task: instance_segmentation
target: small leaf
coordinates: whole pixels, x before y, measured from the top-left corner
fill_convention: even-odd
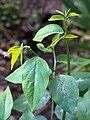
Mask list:
[[[31,111],[35,111],[34,110],[37,106],[41,98],[42,98],[45,91],[47,87],[49,80],[49,75],[51,74],[51,70],[50,70],[48,65],[42,58],[38,57],[34,57],[30,59],[30,61],[29,59],[27,63],[27,67],[24,67],[24,73],[22,75],[22,85],[25,96],[29,104]]]
[[[40,115],[36,116],[36,119],[39,120],[47,120],[47,118],[46,117],[42,115]]]
[[[78,120],[90,120],[90,88],[88,91],[84,96],[81,101],[81,102],[78,103],[77,109],[77,113],[76,114],[78,118]]]
[[[36,120],[36,119],[32,112],[30,112],[27,108],[22,115],[19,120]]]
[[[80,15],[74,12],[72,12],[68,14],[68,17],[75,17]]]
[[[4,120],[8,119],[9,115],[10,116],[13,105],[13,101],[11,93],[9,87],[7,87],[7,88],[3,94],[4,95],[0,96],[0,120]]]
[[[65,37],[65,38],[69,39],[72,38],[70,39],[74,38],[78,38],[78,36],[71,34],[67,34]]]
[[[56,12],[64,16],[64,13],[58,10],[56,10]]]
[[[83,58],[76,56],[70,55],[70,63],[73,65],[80,66],[84,66],[90,64],[90,59]],[[67,63],[67,55],[65,54],[60,54],[62,55],[58,55],[57,58],[57,62],[60,62],[68,64]]]
[[[67,112],[72,113],[70,114],[74,113],[75,107],[76,106],[79,95],[79,91],[76,81],[73,77],[66,75],[58,75],[60,76],[56,76],[53,80],[50,81],[49,88],[51,94],[53,99],[56,103],[57,104],[61,106],[61,108]]]
[[[39,30],[36,34],[33,40],[33,41],[42,42],[43,39],[48,36],[52,34],[57,34],[55,33],[63,34],[65,32],[63,30],[59,25],[55,24],[50,24],[48,25],[47,25]]]
[[[70,74],[77,80],[78,86],[80,91],[86,90],[86,89],[90,88],[90,72],[78,72]]]
[[[37,46],[39,49],[45,53],[51,53],[52,51],[52,49],[50,48],[45,48],[45,47],[42,43],[38,43]]]
[[[13,67],[17,60],[20,54],[21,55],[21,57],[20,61],[22,65],[22,57],[21,53],[22,55],[23,47],[21,43],[21,46],[16,46],[12,47],[7,51],[5,56],[9,56],[7,55],[12,54],[11,63],[11,71]]]
[[[64,20],[64,17],[60,15],[53,15],[49,20],[49,21],[53,21]]]

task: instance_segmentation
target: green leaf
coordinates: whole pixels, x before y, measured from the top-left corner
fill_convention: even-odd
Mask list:
[[[55,113],[57,117],[57,118],[61,120],[62,118],[63,111],[59,105],[57,105],[55,109]],[[66,112],[66,119],[64,120],[77,120],[77,117],[74,115],[70,114]]]
[[[39,49],[45,53],[51,53],[52,51],[52,49],[50,48],[45,48],[45,47],[42,43],[38,43],[37,46]]]
[[[24,67],[27,62],[27,60],[22,66],[18,68],[12,73],[5,78],[5,80],[6,80],[13,83],[18,84],[18,83],[22,83],[22,75],[25,71],[24,72]]]
[[[61,15],[53,15],[49,20],[49,21],[53,21],[64,20],[64,17]]]
[[[47,25],[39,30],[36,34],[34,38],[33,37],[33,41],[42,42],[43,39],[48,36],[52,34],[57,34],[55,33],[63,34],[65,32],[63,30],[59,25],[55,24],[51,24]]]
[[[72,12],[68,14],[68,17],[75,17],[80,15],[74,12]]]
[[[36,119],[39,120],[47,120],[47,118],[46,117],[42,115],[40,115],[36,116]]]
[[[70,55],[70,62],[72,65],[81,66],[85,66],[89,64],[90,64],[90,59],[83,58],[76,56]],[[62,55],[58,55],[57,58],[57,62],[61,62],[67,64],[67,55],[65,54],[60,54]]]
[[[82,99],[82,101],[78,103],[77,109],[77,113],[76,114],[78,118],[78,120],[90,120],[90,88],[87,93],[86,93]]]
[[[36,120],[36,119],[32,112],[30,112],[27,108],[22,115],[19,120]]]
[[[10,116],[13,105],[13,101],[11,93],[9,87],[7,87],[7,88],[3,94],[4,95],[0,96],[0,120],[4,120],[8,119],[9,115]]]
[[[27,67],[24,67],[24,71],[25,71],[22,76],[22,85],[25,96],[26,97],[28,102],[30,106],[31,111],[33,111],[37,106],[41,98],[42,98],[45,91],[47,87],[49,81],[49,77],[51,73],[51,70],[50,70],[48,65],[42,58],[38,57],[34,57],[30,59],[27,63]]]
[[[56,104],[60,105],[62,109],[63,109],[67,112],[72,113],[74,113],[75,107],[76,106],[79,95],[79,91],[76,81],[73,77],[66,75],[58,75],[60,76],[56,76],[53,80],[51,80],[49,87],[49,89],[53,99],[56,103]]]
[[[29,105],[23,93],[19,98],[14,101],[14,104],[13,109],[14,109],[20,112],[24,112],[24,110],[28,108],[28,110],[29,108],[30,110]],[[41,109],[41,108],[45,106],[50,99],[51,97],[50,96],[50,92],[49,94],[48,90],[46,90],[38,105],[35,110]]]
[[[67,34],[65,37],[65,38],[70,39],[74,38],[78,38],[78,36],[71,34]]]
[[[80,91],[82,91],[86,89],[90,88],[90,72],[78,72],[70,74],[77,80],[78,86]]]
[[[14,109],[20,112],[24,112],[27,108],[30,109],[29,106],[29,105],[23,93],[21,96],[14,101],[13,109]]]

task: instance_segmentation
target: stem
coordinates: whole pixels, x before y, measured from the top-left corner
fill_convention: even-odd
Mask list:
[[[53,58],[54,62],[54,66],[53,70],[54,68],[53,75],[53,79],[55,76],[56,64],[56,55],[54,47],[53,49]],[[51,120],[53,120],[54,108],[54,102],[52,98],[52,105],[51,116]]]
[[[67,57],[68,67],[67,74],[70,75],[70,61],[69,50],[68,39],[65,40],[66,44],[66,51]],[[64,19],[63,23],[64,31],[65,29],[65,34],[67,34],[67,19]],[[66,113],[67,112],[63,111],[62,120],[65,120],[66,116]]]
[[[65,120],[66,114],[66,112],[64,110],[63,113],[62,120]]]

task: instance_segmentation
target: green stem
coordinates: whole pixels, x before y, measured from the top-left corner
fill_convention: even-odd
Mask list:
[[[67,74],[70,75],[70,61],[69,50],[68,39],[65,40],[66,44],[66,51],[67,57],[68,67]],[[65,31],[65,34],[67,34],[67,20],[66,18],[63,22],[63,26]],[[65,120],[66,116],[66,112],[64,111],[63,110],[62,120]]]
[[[54,68],[53,75],[53,79],[55,76],[56,64],[56,58],[55,49],[53,47],[53,58],[54,62],[54,66],[53,70]],[[54,108],[54,102],[52,98],[52,105],[51,116],[51,120],[53,120]]]

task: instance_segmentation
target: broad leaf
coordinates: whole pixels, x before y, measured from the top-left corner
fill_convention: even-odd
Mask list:
[[[49,21],[53,21],[64,20],[64,17],[61,15],[53,15],[49,20]]]
[[[26,109],[22,115],[19,120],[37,120],[33,114],[33,113]]]
[[[10,116],[13,105],[13,101],[11,93],[9,87],[7,87],[7,88],[3,94],[4,95],[0,96],[0,120],[4,120],[8,119],[9,115]]]
[[[86,93],[82,99],[82,101],[78,103],[77,114],[78,120],[90,120],[90,88],[87,93]]]
[[[77,66],[84,66],[90,64],[90,59],[83,58],[76,56],[70,55],[70,63]],[[57,63],[58,62],[66,63],[67,65],[67,55],[65,54],[60,54],[62,55],[58,55],[57,59]]]
[[[63,111],[59,105],[57,105],[55,109],[55,113],[57,117],[57,118],[61,120],[62,118]],[[77,117],[74,115],[70,114],[66,112],[66,119],[64,120],[77,120]]]
[[[30,59],[27,63],[27,68],[25,65],[24,67],[24,71],[25,71],[22,76],[22,85],[25,96],[26,97],[28,102],[30,106],[31,111],[33,111],[37,106],[41,98],[42,98],[46,88],[47,88],[47,87],[49,80],[49,76],[51,72],[51,71],[48,66],[48,65],[42,58],[38,57],[34,57]]]
[[[54,101],[59,105],[60,105],[62,109],[63,109],[67,112],[72,113],[74,113],[75,106],[76,106],[79,95],[79,91],[76,81],[73,77],[66,75],[58,75],[60,76],[56,76],[53,80],[52,79],[49,86],[50,92]]]
[[[40,115],[36,116],[36,119],[39,120],[47,120],[47,118],[46,117],[42,115]]]
[[[82,91],[86,89],[90,88],[90,72],[75,72],[77,73],[73,73],[72,76],[77,80],[78,86],[80,91]]]
[[[37,46],[39,49],[45,53],[51,53],[52,51],[52,49],[50,48],[45,48],[45,46],[43,44],[39,43],[38,42]]]
[[[36,34],[34,38],[33,39],[33,40],[38,42],[42,42],[43,39],[48,36],[52,34],[57,34],[55,33],[63,34],[65,32],[63,30],[59,25],[55,24],[50,24],[48,25],[47,25],[39,30]]]
[[[63,38],[73,39],[74,38],[78,38],[78,36],[72,34],[68,34]]]

